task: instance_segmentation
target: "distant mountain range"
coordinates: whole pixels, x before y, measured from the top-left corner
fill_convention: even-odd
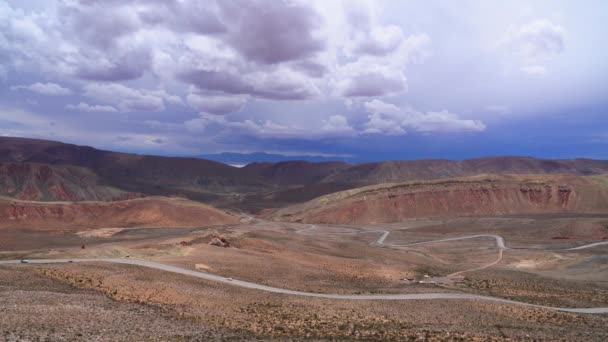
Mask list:
[[[297,161],[320,162],[335,161],[350,162],[352,158],[319,156],[315,155],[291,155],[271,154],[262,152],[252,153],[243,153],[223,152],[225,153],[214,154],[210,154],[194,156],[196,158],[211,160],[220,162],[231,165],[242,166],[256,162],[270,162],[272,163],[299,160]]]
[[[402,161],[390,161],[355,164],[338,161],[326,161],[333,158],[319,157],[321,161],[292,160],[276,162],[258,162],[264,158],[302,158],[281,156],[263,153],[248,155],[228,153],[217,155],[226,157],[221,162],[198,158],[167,157],[114,152],[53,141],[22,138],[0,137],[0,196],[37,201],[54,201],[111,200],[153,195],[183,197],[225,208],[234,208],[253,211],[269,208],[281,207],[310,200],[317,197],[339,191],[375,184],[472,176],[482,174],[557,174],[590,175],[608,173],[608,161],[587,159],[555,160],[513,156],[480,158],[458,161],[437,159]],[[259,160],[242,167],[233,167],[224,163],[237,164],[254,159]]]

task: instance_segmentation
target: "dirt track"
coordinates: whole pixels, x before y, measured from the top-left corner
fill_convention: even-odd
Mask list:
[[[425,300],[456,299],[488,301],[527,306],[552,310],[580,313],[608,313],[608,307],[588,308],[572,308],[538,305],[492,297],[469,294],[455,293],[394,294],[358,295],[330,294],[324,294],[292,290],[264,285],[215,275],[186,269],[145,260],[110,258],[93,258],[89,259],[48,259],[28,260],[27,263],[40,264],[68,263],[77,262],[104,262],[142,266],[223,283],[253,289],[282,294],[311,297],[353,300]],[[488,268],[497,264],[502,260],[504,250],[508,249],[505,244],[503,237],[496,235],[474,235],[404,244],[384,244],[385,240],[391,232],[384,230],[377,231],[368,231],[364,233],[382,232],[381,236],[373,242],[379,245],[398,248],[441,242],[447,242],[488,237],[494,238],[499,252],[497,260],[478,268],[456,272],[447,276],[448,278],[455,277],[463,273]],[[579,250],[608,244],[608,242],[599,242],[571,248],[564,250]],[[318,226],[312,225],[296,232],[301,234],[305,232],[309,233]],[[23,263],[19,260],[0,261],[0,265]],[[332,234],[348,234],[348,232],[340,232]]]

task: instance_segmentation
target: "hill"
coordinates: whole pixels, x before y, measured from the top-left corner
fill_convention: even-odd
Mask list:
[[[217,162],[193,158],[164,157],[123,153],[100,150],[90,147],[43,140],[0,137],[0,162],[9,163],[34,163],[52,165],[70,165],[88,169],[98,177],[101,185],[109,186],[128,192],[135,192],[154,195],[171,195],[182,196],[202,201],[210,201],[218,197],[217,193],[229,192],[234,189],[251,191],[266,186],[257,176],[245,174],[237,168]],[[95,200],[94,196],[86,199]]]
[[[198,227],[238,223],[238,217],[203,204],[182,199],[172,198],[151,197],[147,198],[107,202],[49,202],[17,201],[5,198],[0,198],[0,228],[25,228],[33,230],[78,229],[93,228],[172,227]]]
[[[381,183],[465,177],[486,173],[501,174],[559,174],[590,175],[608,173],[608,161],[587,159],[553,160],[511,156],[482,158],[459,161],[441,160],[388,161],[372,163],[353,164],[337,161],[312,162],[306,161],[286,161],[275,163],[253,163],[241,168],[233,167],[219,162],[195,158],[167,157],[115,152],[52,141],[22,138],[0,137],[0,194],[16,198],[42,200],[103,200],[132,198],[140,195],[177,196],[227,208],[236,208],[256,212],[266,208],[277,208],[296,203],[301,203],[332,192]]]
[[[320,197],[311,201],[278,210],[270,217],[276,220],[297,222],[342,224],[353,223],[378,223],[397,222],[417,218],[544,213],[576,212],[583,213],[608,213],[608,176],[538,175],[480,175],[472,177],[435,180],[425,180],[375,185],[343,191]]]
[[[587,175],[600,174],[608,172],[608,160],[581,159],[561,160],[541,159],[529,157],[508,156],[471,159],[458,161],[436,159],[404,161],[389,161],[374,163],[366,163],[353,165],[327,177],[323,181],[328,182],[337,181],[364,184],[374,184],[412,180],[447,178],[470,176],[487,173],[496,174],[566,174]]]
[[[299,160],[299,161],[316,162],[345,161],[350,161],[350,158],[341,158],[312,155],[284,155],[260,152],[252,153],[242,153],[224,152],[224,153],[200,155],[194,157],[198,158],[217,161],[231,165],[246,165],[252,163],[275,163],[279,162]]]
[[[136,193],[131,193],[109,186],[102,185],[97,174],[86,168],[70,165],[53,165],[33,163],[0,163],[0,195],[7,196],[23,200],[52,201],[112,200],[125,199],[141,196]]]

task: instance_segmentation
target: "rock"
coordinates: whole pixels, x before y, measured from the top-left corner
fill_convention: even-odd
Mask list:
[[[230,246],[230,245],[229,241],[222,237],[214,237],[209,243],[209,245],[221,247],[225,247],[226,248]]]

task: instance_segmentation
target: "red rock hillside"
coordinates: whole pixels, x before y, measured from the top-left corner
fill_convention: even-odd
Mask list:
[[[377,185],[344,191],[321,197],[306,203],[282,209],[271,215],[272,219],[296,222],[346,224],[351,223],[378,223],[397,222],[408,219],[417,218],[538,213],[578,212],[583,213],[608,213],[608,176],[536,175],[481,175],[473,177]]]
[[[23,228],[44,230],[61,229],[75,229],[123,227],[197,227],[238,223],[238,217],[206,205],[182,199],[154,197],[121,201],[107,202],[80,202],[76,203],[58,202],[39,202],[17,201],[6,199],[0,201],[0,228]]]

